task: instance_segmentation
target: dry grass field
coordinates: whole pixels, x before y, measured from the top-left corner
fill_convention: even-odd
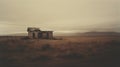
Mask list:
[[[1,36],[0,39],[0,67],[120,67],[120,37],[108,36],[99,37],[95,36],[93,37],[85,36],[79,36],[59,37],[55,37],[57,38],[53,40],[39,39],[27,39],[26,37],[18,36]]]

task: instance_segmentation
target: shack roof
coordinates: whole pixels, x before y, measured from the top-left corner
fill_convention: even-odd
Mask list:
[[[38,28],[34,27],[28,27],[27,31],[29,32],[40,31],[42,31]]]

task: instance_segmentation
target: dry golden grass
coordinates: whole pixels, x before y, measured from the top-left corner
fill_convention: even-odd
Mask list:
[[[95,66],[96,67],[102,67],[118,65],[119,67],[119,59],[118,61],[120,54],[120,37],[112,37],[108,36],[100,37],[74,37],[70,36],[72,37],[60,37],[61,38],[63,38],[59,40],[54,40],[38,39],[28,39],[24,37],[0,37],[0,67],[37,67],[71,67],[81,67],[79,66],[86,67],[93,67],[94,64]],[[58,39],[60,38],[58,36]]]

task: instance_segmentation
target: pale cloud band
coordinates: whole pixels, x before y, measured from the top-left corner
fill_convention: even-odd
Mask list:
[[[118,31],[119,33],[120,25],[120,1],[118,0],[0,0],[0,24],[1,22],[0,29],[1,34],[17,32],[26,32],[26,28],[32,26],[39,27],[43,29],[43,30],[47,30],[64,31],[73,31],[83,32],[83,30],[88,30],[86,31],[95,30],[99,30],[114,31]]]

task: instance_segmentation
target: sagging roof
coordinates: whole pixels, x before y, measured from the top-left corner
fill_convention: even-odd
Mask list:
[[[34,27],[28,27],[27,31],[29,32],[40,31],[42,31],[38,28]]]

